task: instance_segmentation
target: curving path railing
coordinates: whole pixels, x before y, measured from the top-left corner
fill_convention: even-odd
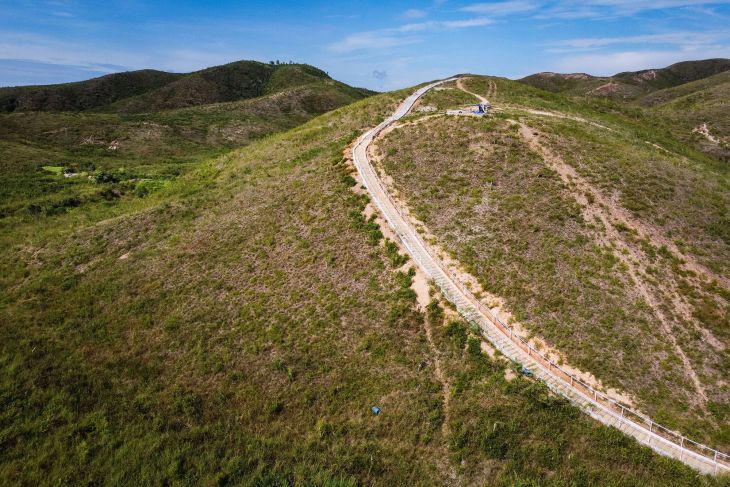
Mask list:
[[[437,257],[409,223],[371,165],[367,151],[369,146],[377,135],[396,121],[406,115],[420,97],[435,86],[458,79],[450,78],[435,82],[421,88],[405,99],[393,114],[374,128],[364,133],[357,141],[352,151],[354,163],[366,189],[415,262],[439,287],[446,298],[456,305],[458,311],[469,323],[478,328],[485,337],[505,356],[529,369],[536,377],[542,380],[555,392],[565,397],[591,416],[605,424],[616,427],[661,454],[677,459],[701,472],[711,474],[730,473],[730,455],[724,453],[692,440],[655,422],[645,415],[633,410],[592,387],[561,367],[536,349],[484,305],[451,273],[443,262]]]

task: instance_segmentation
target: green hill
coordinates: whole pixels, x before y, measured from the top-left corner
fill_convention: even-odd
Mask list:
[[[505,79],[473,76],[465,83],[469,91],[487,96],[497,111],[484,119],[413,114],[408,124],[387,134],[378,145],[381,172],[417,219],[416,225],[469,273],[484,291],[486,306],[503,308],[506,317],[525,329],[526,337],[539,337],[538,347],[550,347],[568,363],[597,376],[603,384],[625,392],[642,411],[674,428],[726,450],[730,448],[729,409],[730,390],[723,377],[730,365],[727,349],[730,339],[730,168],[675,138],[673,131],[654,114],[584,98],[551,93]],[[453,83],[426,96],[422,104],[447,108],[465,103]]]
[[[411,90],[370,97],[330,112],[286,132],[253,141],[244,148],[204,160],[146,197],[68,207],[57,214],[29,213],[22,218],[5,220],[0,228],[0,288],[0,478],[11,484],[345,485],[723,485],[646,449],[616,430],[599,425],[501,358],[484,353],[479,339],[453,312],[434,301],[424,309],[417,307],[410,264],[384,237],[367,212],[368,200],[354,180],[343,154],[360,132],[384,119]],[[545,179],[543,173],[524,173],[522,152],[508,161],[526,186]],[[468,201],[469,195],[433,179],[430,187]],[[465,177],[469,165],[454,153],[455,168],[445,178]],[[555,202],[545,222],[569,218]],[[485,130],[469,122],[457,131]],[[119,189],[111,181],[97,188]],[[492,181],[508,191],[507,180]],[[186,111],[161,114],[188,117]],[[453,141],[442,133],[447,148]]]
[[[148,112],[248,99],[276,93],[290,88],[323,81],[331,80],[326,73],[314,67],[301,64],[269,64],[253,61],[240,61],[185,74],[178,74],[149,70],[112,74],[86,81],[59,85],[6,88],[0,88],[0,111],[82,111],[92,109],[115,112]],[[361,90],[361,94],[370,94],[365,90]]]
[[[274,133],[292,128],[318,115],[361,99],[371,93],[333,80],[320,70],[302,65],[274,65],[244,62],[202,71],[148,92],[144,95],[126,98],[113,104],[82,111],[17,111],[0,114],[0,218],[24,220],[36,213],[47,215],[90,204],[113,204],[121,199],[143,196],[168,184],[203,160]],[[204,83],[213,91],[195,91],[196,83]],[[198,104],[228,98],[236,101]],[[48,90],[65,90],[66,84]],[[135,113],[136,107],[145,109],[145,113]],[[98,84],[99,80],[92,80],[87,86]],[[126,92],[139,91],[143,88],[130,89]]]
[[[0,88],[0,112],[29,111],[81,111],[109,105],[119,100],[148,92],[166,85],[179,79],[182,75],[152,70],[142,70],[123,73],[116,73],[85,81],[55,85]]]
[[[572,74],[546,73],[540,73],[528,76],[519,80],[534,87],[557,93],[564,93],[572,95],[585,95],[605,97],[619,99],[635,99],[655,91],[673,87],[712,76],[730,69],[730,59],[709,59],[708,60],[680,62],[664,68],[619,73],[609,77],[597,77],[580,73]]]
[[[658,91],[637,100],[638,104],[649,107],[657,116],[668,120],[676,137],[689,143],[718,159],[730,162],[730,103],[730,70],[719,74],[672,88]]]

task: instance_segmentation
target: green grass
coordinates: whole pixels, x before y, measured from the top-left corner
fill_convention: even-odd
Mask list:
[[[682,63],[660,70],[656,80],[637,79],[632,72],[610,78],[616,91],[599,96],[586,95],[599,86],[608,82],[609,78],[591,78],[582,79],[538,74],[519,80],[524,84],[536,89],[530,94],[533,99],[540,98],[564,104],[569,101],[574,105],[593,108],[602,112],[621,113],[638,122],[636,128],[646,133],[663,133],[676,141],[681,141],[684,148],[691,147],[725,163],[730,160],[730,123],[726,115],[728,111],[727,101],[730,90],[730,71],[726,71],[730,61],[719,59]],[[710,132],[720,142],[715,144],[693,130],[702,124],[707,124]],[[521,93],[521,103],[526,103],[525,90],[508,82],[511,93],[507,96],[514,99],[516,93]]]
[[[616,431],[603,427],[528,379],[504,380],[504,368],[513,365],[481,355],[476,338],[433,305],[425,315],[416,308],[411,271],[397,267],[404,261],[371,222],[361,216],[368,198],[354,194],[342,152],[365,127],[374,126],[395,108],[406,92],[378,96],[338,109],[287,132],[262,138],[244,148],[202,161],[146,196],[71,207],[51,218],[26,219],[0,229],[0,241],[6,250],[0,259],[0,477],[8,484],[347,485],[442,485],[454,476],[459,484],[516,485],[723,485],[656,455]],[[447,415],[425,327],[430,325],[450,383],[449,435],[441,430]],[[382,408],[379,416],[371,414],[373,404]]]
[[[635,137],[632,123],[622,127],[620,115],[593,113],[585,106],[579,114],[623,130],[615,134],[576,123],[506,112],[488,120],[434,119],[390,133],[379,149],[386,155],[383,167],[416,216],[435,234],[439,242],[490,292],[505,299],[508,308],[527,329],[567,355],[569,362],[598,376],[604,383],[634,393],[642,410],[696,438],[725,448],[730,442],[730,430],[723,424],[728,391],[721,378],[728,358],[709,347],[688,322],[677,317],[675,334],[700,374],[711,397],[708,414],[693,407],[694,388],[681,370],[680,361],[648,305],[641,299],[613,247],[598,243],[594,237],[602,231],[596,222],[584,220],[572,188],[527,147],[506,117],[519,117],[549,135],[544,141],[599,188],[614,197],[639,219],[659,229],[721,275],[727,275],[727,243],[721,237],[726,200],[726,170],[702,158],[691,163],[678,156],[668,156]],[[664,249],[664,256],[654,258],[655,280],[675,279],[687,289],[683,292],[701,324],[723,342],[727,341],[728,300],[719,292],[697,282],[678,268],[676,258]],[[508,82],[498,82],[503,97],[526,104],[537,95],[546,108],[573,107],[573,103],[517,87],[513,94]],[[470,84],[470,88],[479,93],[479,79]],[[646,252],[663,253],[644,244]],[[623,226],[627,238],[632,241],[631,232]]]
[[[651,112],[670,121],[673,132],[676,137],[696,147],[700,150],[726,163],[730,162],[730,121],[727,116],[729,108],[728,101],[730,94],[730,72],[724,72],[711,77],[669,89],[657,92],[638,101],[642,105],[651,106]],[[702,124],[707,124],[710,134],[718,139],[719,143],[712,143],[703,136],[692,131]]]
[[[571,75],[548,73],[539,73],[522,78],[520,82],[542,90],[576,96],[590,96],[603,97],[619,100],[632,100],[644,96],[652,97],[655,91],[668,89],[713,76],[730,68],[730,59],[708,59],[704,60],[682,62],[663,68],[631,72],[619,73],[609,77],[597,77],[583,74]]]
[[[42,169],[53,174],[58,175],[62,175],[64,168],[63,166],[42,166]]]
[[[441,111],[454,108],[458,108],[464,105],[477,103],[477,101],[473,96],[466,93],[461,90],[457,89],[454,82],[443,84],[440,90],[431,90],[422,97],[420,103],[421,106],[432,106]]]
[[[64,210],[59,202],[72,198],[78,199],[83,205],[109,201],[102,194],[118,194],[115,200],[144,195],[195,168],[203,161],[276,132],[292,128],[320,114],[361,98],[348,87],[332,82],[293,88],[275,95],[248,100],[139,115],[87,113],[22,113],[0,114],[0,124],[4,134],[0,142],[0,217],[0,225],[12,226],[37,216]],[[50,176],[44,166],[61,167],[78,174],[104,173],[112,177],[90,179],[86,177],[60,178]]]

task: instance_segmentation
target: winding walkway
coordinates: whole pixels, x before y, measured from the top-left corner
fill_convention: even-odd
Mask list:
[[[460,314],[471,324],[479,328],[484,336],[509,359],[521,364],[556,393],[566,398],[592,417],[607,425],[614,426],[660,454],[677,459],[701,472],[711,474],[730,473],[730,456],[690,440],[679,434],[664,428],[640,413],[631,410],[590,387],[543,356],[529,344],[516,335],[511,328],[499,319],[453,276],[429,248],[401,213],[371,164],[368,155],[368,147],[379,133],[408,113],[418,99],[435,86],[459,79],[449,78],[421,88],[405,99],[393,114],[376,127],[364,133],[357,141],[352,151],[353,161],[370,196],[416,263],[440,288],[444,296],[456,306]]]

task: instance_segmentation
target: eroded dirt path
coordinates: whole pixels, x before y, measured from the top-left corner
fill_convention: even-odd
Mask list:
[[[720,143],[719,139],[714,136],[710,133],[709,128],[706,122],[701,124],[692,131],[698,133],[703,136],[709,141],[714,144],[718,144]]]
[[[716,282],[730,290],[730,279],[711,270],[699,262],[696,258],[681,251],[673,241],[665,236],[658,228],[645,224],[631,216],[627,209],[612,203],[609,207],[611,216],[637,232],[640,237],[648,239],[658,248],[665,247],[682,261],[681,265],[684,269],[701,276],[708,282]],[[615,133],[614,129],[580,117],[555,112],[512,107],[521,111],[535,115],[564,119],[586,124]],[[646,143],[666,153],[671,152],[656,144],[646,141]]]
[[[682,259],[686,268],[711,280],[721,280],[721,276],[717,276],[680,252],[676,245],[658,231],[633,218],[629,213],[579,175],[575,169],[541,143],[539,133],[523,123],[513,122],[519,124],[519,133],[533,151],[539,154],[559,175],[566,184],[575,186],[574,196],[581,206],[584,218],[589,222],[599,222],[605,231],[597,236],[601,243],[609,248],[614,245],[618,248],[617,256],[624,265],[639,294],[652,310],[659,322],[664,335],[681,361],[685,376],[690,379],[696,392],[696,404],[704,408],[707,401],[707,395],[698,373],[685,351],[680,344],[673,329],[675,325],[690,324],[715,351],[723,351],[726,347],[711,331],[702,326],[694,319],[691,306],[679,292],[679,285],[676,281],[655,283],[652,287],[644,278],[648,264],[641,250],[627,240],[615,227],[619,224],[634,231],[641,238],[645,239],[658,248],[664,246]],[[546,111],[521,108],[531,114],[567,119],[591,125],[609,131],[613,129],[580,117]],[[456,87],[486,102],[486,98],[465,88],[465,77],[456,81]],[[496,84],[490,80],[489,91],[496,93]],[[671,316],[680,317],[683,323],[678,323]],[[669,314],[665,309],[669,302]]]
[[[573,195],[582,208],[583,218],[588,222],[600,222],[604,230],[597,233],[596,238],[603,246],[610,247],[615,246],[618,251],[613,254],[623,263],[640,295],[649,306],[658,320],[666,338],[671,344],[674,351],[681,360],[685,375],[692,381],[699,400],[694,402],[702,406],[707,400],[707,396],[698,374],[684,350],[678,341],[673,329],[674,322],[664,310],[664,303],[670,302],[676,315],[681,316],[701,332],[708,342],[718,349],[723,349],[722,343],[708,330],[700,326],[692,317],[687,303],[683,301],[675,289],[676,283],[658,283],[654,286],[650,286],[643,277],[648,264],[638,248],[627,240],[617,228],[618,223],[642,233],[641,225],[629,218],[625,211],[604,195],[578,174],[574,168],[563,161],[563,159],[541,143],[539,132],[521,122],[514,122],[519,124],[519,133],[533,151],[539,154],[549,167],[555,170],[567,186],[574,186]],[[645,235],[648,239],[653,239],[651,234]]]
[[[464,82],[471,78],[458,78],[456,82],[456,86],[461,90],[479,99],[483,103],[489,103],[488,99],[485,97],[476,93],[470,91],[466,88]],[[496,84],[495,86],[495,93],[496,91]]]

